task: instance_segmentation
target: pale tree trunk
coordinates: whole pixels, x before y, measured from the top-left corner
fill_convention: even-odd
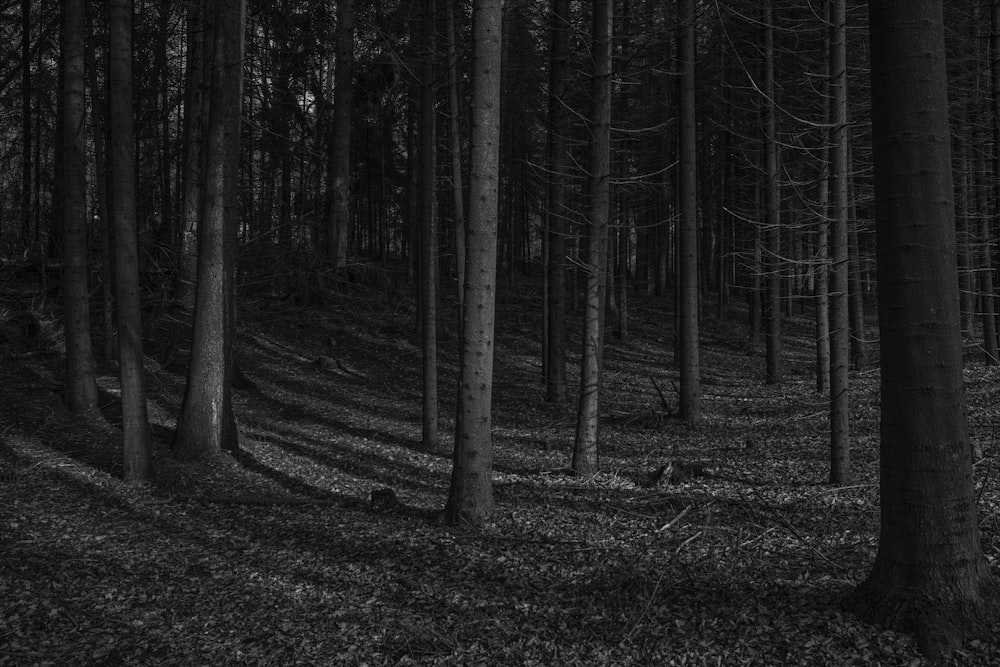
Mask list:
[[[238,183],[243,41],[245,6],[243,0],[222,0],[209,10],[209,21],[213,26],[214,42],[204,61],[211,66],[212,81],[206,142],[204,191],[199,228],[198,270],[192,344],[186,387],[174,441],[175,455],[182,461],[217,454],[223,450],[237,451],[239,446],[231,393],[233,370],[232,351],[235,247],[238,218]]]
[[[765,115],[764,119],[765,203],[764,259],[766,306],[765,312],[766,380],[769,385],[783,382],[783,369],[781,323],[781,244],[778,175],[778,149],[776,137],[776,109],[774,78],[774,33],[772,0],[764,0],[764,71]]]
[[[187,0],[187,51],[185,80],[184,137],[184,161],[181,230],[179,248],[179,259],[173,294],[175,306],[190,314],[194,309],[195,285],[197,279],[198,253],[197,243],[203,180],[203,152],[204,126],[207,114],[205,52],[213,43],[212,36],[207,32],[210,26],[204,19],[204,0]]]
[[[595,69],[592,84],[592,109],[590,121],[590,134],[588,230],[588,243],[581,365],[581,382],[576,431],[571,468],[576,475],[590,474],[597,471],[601,374],[603,343],[603,318],[605,302],[610,181],[611,40],[613,16],[609,0],[596,0],[593,4],[593,23],[592,56]]]
[[[864,620],[915,633],[920,651],[933,659],[954,649],[970,634],[989,631],[985,604],[995,591],[981,548],[964,398],[946,66],[941,0],[870,0],[873,146],[881,360],[880,534],[878,551],[871,572],[845,603]]]
[[[829,285],[830,261],[829,244],[830,216],[829,200],[830,186],[830,131],[823,132],[822,142],[821,173],[818,180],[817,209],[820,217],[816,233],[816,263],[814,289],[815,303],[815,314],[816,354],[815,358],[816,392],[824,396],[830,389],[830,336]],[[825,62],[825,96],[832,101],[824,107],[824,124],[829,126],[833,111],[833,100],[830,94],[832,83],[830,75],[832,58],[828,57]],[[832,55],[832,40],[833,32],[832,26],[827,32],[825,43],[827,53]],[[826,19],[830,22],[832,5],[836,0],[826,0]]]
[[[830,9],[831,24],[830,49],[830,135],[831,157],[830,184],[830,219],[832,267],[830,286],[830,450],[831,458],[830,483],[838,485],[848,483],[850,476],[849,387],[850,328],[849,319],[848,180],[846,34],[846,0],[831,0]]]
[[[88,276],[86,184],[85,153],[85,17],[83,0],[68,0],[62,4],[64,29],[62,65],[63,73],[63,111],[62,115],[63,165],[62,208],[64,268],[63,278],[66,346],[66,404],[72,412],[81,414],[97,412],[98,400],[90,327]]]
[[[433,62],[435,47],[435,0],[423,0],[423,47],[418,139],[419,167],[418,207],[420,222],[420,308],[422,359],[422,445],[426,448],[435,448],[438,443],[438,429],[437,334],[437,232],[435,204],[436,166],[435,154],[436,140],[435,75]]]
[[[337,46],[334,79],[334,99],[327,188],[329,192],[330,200],[327,221],[327,255],[336,268],[346,266],[350,224],[350,167],[351,121],[353,102],[354,33],[354,0],[337,0]]]
[[[467,243],[465,297],[457,413],[457,430],[448,502],[445,509],[445,519],[450,523],[483,524],[495,513],[492,486],[493,454],[491,428],[495,314],[500,110],[502,0],[473,0],[473,39],[475,58],[473,77],[470,198]]]
[[[678,323],[680,387],[680,416],[693,425],[700,420],[701,407],[699,353],[699,303],[697,193],[695,89],[696,80],[695,11],[694,0],[679,0],[678,48],[681,72],[679,90],[679,161],[678,170],[680,218],[678,236]]]
[[[132,27],[132,0],[112,0],[109,4],[109,75],[110,141],[112,189],[112,214],[114,230],[115,277],[124,451],[123,467],[125,482],[146,482],[153,475],[145,386],[136,219],[133,108]]]
[[[562,405],[567,399],[566,356],[566,306],[567,292],[566,259],[567,245],[566,241],[568,212],[566,208],[567,130],[567,118],[564,99],[570,80],[568,67],[570,7],[569,0],[552,0],[550,16],[551,26],[549,117],[547,146],[549,171],[547,186],[547,281],[548,285],[545,358],[546,379],[546,401]]]

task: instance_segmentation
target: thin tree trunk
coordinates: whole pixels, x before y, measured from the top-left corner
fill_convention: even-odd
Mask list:
[[[548,147],[549,172],[547,186],[547,205],[546,216],[548,233],[547,242],[548,285],[547,318],[546,401],[562,405],[567,399],[566,358],[566,330],[567,288],[566,265],[567,244],[566,240],[568,211],[566,206],[567,132],[567,119],[564,97],[568,91],[569,78],[568,74],[570,5],[569,0],[552,0],[550,16],[551,27],[550,73]]]
[[[598,465],[598,451],[601,367],[603,344],[603,318],[605,301],[610,180],[611,38],[613,14],[610,5],[612,0],[595,0],[593,4],[593,60],[595,68],[592,86],[592,104],[589,170],[588,247],[583,329],[583,348],[581,358],[581,383],[576,434],[572,459],[572,470],[577,475],[594,473]]]
[[[459,335],[461,335],[461,324],[463,320],[466,251],[465,246],[465,209],[461,152],[461,127],[459,105],[458,62],[455,32],[455,6],[449,6],[446,11],[446,28],[448,71],[449,111],[449,150],[451,163],[452,197],[454,212],[454,223],[458,308]],[[461,340],[458,346],[461,350]]]
[[[871,572],[845,603],[864,620],[915,633],[920,651],[934,660],[958,647],[967,635],[987,628],[986,600],[996,592],[981,550],[964,397],[946,65],[941,0],[870,0],[873,144],[881,354],[880,534],[878,551]]]
[[[449,495],[444,518],[451,523],[482,524],[490,519],[494,511],[492,488],[492,398],[496,283],[497,221],[500,119],[502,0],[473,0],[473,42],[475,53],[473,80],[470,198],[467,243],[467,270],[457,409],[457,430]]]
[[[781,232],[779,223],[778,152],[776,133],[776,107],[774,77],[774,49],[773,0],[764,0],[764,68],[765,116],[764,120],[765,196],[764,269],[766,273],[765,281],[766,303],[765,315],[766,319],[765,341],[766,345],[766,383],[771,384],[781,383],[783,379],[783,369],[781,323]]]
[[[31,0],[22,0],[21,70],[22,144],[21,201],[21,232],[26,249],[32,246],[32,174],[33,162],[32,155],[31,62],[30,38],[31,34]]]
[[[109,51],[110,129],[110,144],[112,175],[112,214],[115,232],[114,237],[116,280],[116,294],[124,452],[124,478],[126,482],[147,482],[153,475],[145,386],[136,219],[135,169],[134,165],[135,143],[133,123],[132,0],[113,0],[109,3],[110,43]]]
[[[678,47],[681,71],[679,90],[679,163],[678,170],[680,218],[678,237],[678,322],[680,389],[680,413],[682,418],[695,425],[700,419],[701,409],[699,351],[699,302],[697,186],[695,92],[695,69],[696,57],[694,0],[679,0]]]
[[[848,222],[848,164],[846,40],[846,0],[831,0],[830,77],[830,92],[831,142],[830,201],[832,270],[830,290],[830,447],[831,459],[830,484],[840,485],[848,483],[850,478],[849,375],[850,336],[848,303],[849,275]]]
[[[354,29],[354,0],[338,0],[337,5],[337,53],[334,78],[334,106],[329,159],[330,164],[327,187],[330,194],[330,201],[327,222],[327,255],[336,268],[346,266],[350,224],[350,168],[351,118],[353,103]]]
[[[62,63],[63,95],[62,124],[63,158],[62,210],[64,273],[63,277],[66,343],[66,404],[72,412],[80,414],[97,412],[98,398],[90,328],[90,305],[88,283],[87,223],[85,149],[85,38],[86,26],[83,0],[68,0],[62,4],[64,29]]]
[[[437,232],[435,203],[436,163],[435,155],[436,141],[435,76],[433,59],[435,50],[435,0],[423,0],[423,59],[420,89],[418,206],[420,219],[420,300],[423,387],[422,398],[422,446],[432,449],[438,445],[438,427],[437,336],[436,326],[437,320]]]

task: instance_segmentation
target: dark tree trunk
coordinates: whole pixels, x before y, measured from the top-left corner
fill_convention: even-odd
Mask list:
[[[68,0],[62,4],[64,28],[62,62],[62,88],[63,106],[61,119],[63,148],[62,218],[64,269],[63,281],[66,341],[66,405],[75,413],[97,412],[98,398],[90,326],[90,303],[88,285],[88,273],[85,141],[85,38],[86,26],[83,0]]]
[[[765,109],[764,113],[765,205],[764,258],[766,305],[765,313],[766,319],[765,341],[766,345],[766,383],[771,384],[781,383],[783,379],[783,367],[781,321],[781,241],[778,174],[778,149],[776,133],[776,107],[774,77],[774,47],[773,0],[764,0],[764,98]]]
[[[109,7],[110,40],[109,65],[110,144],[112,176],[112,213],[114,229],[115,275],[124,450],[124,479],[128,482],[146,482],[153,475],[145,387],[136,220],[133,107],[132,30],[132,0],[111,0]]]
[[[354,0],[338,0],[337,5],[337,47],[334,78],[334,102],[329,154],[328,188],[330,199],[327,226],[327,255],[336,268],[346,266],[350,224],[350,171],[351,119],[353,103],[354,31]]]
[[[450,523],[483,524],[495,513],[492,486],[493,453],[491,429],[495,313],[500,109],[502,0],[473,0],[473,41],[475,53],[473,80],[470,198],[467,244],[467,267],[457,414],[457,430],[449,495],[444,518]]]
[[[699,300],[697,194],[695,87],[696,46],[695,41],[695,0],[679,0],[678,48],[681,72],[679,90],[679,160],[678,173],[680,216],[678,239],[678,321],[680,388],[680,415],[690,423],[695,425],[700,419],[701,407],[699,353]]]
[[[436,122],[434,66],[436,12],[434,0],[423,0],[423,48],[418,140],[419,168],[418,207],[420,222],[420,309],[423,389],[422,396],[422,445],[426,448],[435,448],[438,442],[437,321],[437,236],[435,187],[436,183]]]
[[[915,633],[922,653],[934,658],[955,648],[970,634],[985,626],[985,605],[995,591],[980,545],[964,399],[950,139],[942,2],[938,0],[869,0],[872,58],[872,106],[881,358],[881,515],[879,547],[872,571],[845,603],[863,619]]]

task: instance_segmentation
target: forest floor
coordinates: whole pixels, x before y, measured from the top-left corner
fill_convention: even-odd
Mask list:
[[[585,478],[567,476],[575,425],[575,400],[560,408],[544,402],[540,374],[540,294],[535,284],[522,279],[499,290],[494,421],[496,519],[481,530],[441,526],[436,520],[448,492],[457,358],[453,324],[443,328],[441,355],[441,443],[434,449],[421,448],[420,358],[413,300],[350,284],[307,309],[260,291],[241,301],[238,358],[256,388],[236,392],[236,409],[243,436],[242,453],[183,466],[170,458],[169,441],[184,389],[183,365],[162,355],[148,360],[148,393],[155,444],[156,481],[141,488],[122,484],[116,369],[106,362],[99,367],[105,419],[82,423],[60,407],[60,334],[51,320],[31,345],[7,337],[0,377],[0,665],[409,665],[922,665],[912,638],[863,624],[839,610],[838,602],[862,579],[872,562],[877,542],[878,369],[852,374],[854,483],[837,489],[828,485],[827,405],[814,389],[811,320],[802,315],[785,320],[786,382],[765,386],[763,352],[748,343],[740,311],[718,321],[707,308],[702,328],[703,422],[694,428],[674,418],[673,317],[667,300],[632,295],[630,338],[608,341],[600,446],[601,473]],[[971,431],[987,455],[975,468],[985,547],[991,565],[1000,553],[1000,518],[995,433],[1000,372],[970,357],[967,366]],[[1000,665],[1000,638],[967,643],[949,665]],[[705,463],[691,476],[666,476],[649,486],[649,472],[669,463]],[[570,340],[570,393],[576,395],[579,337]],[[371,504],[372,490],[393,488],[399,504]]]

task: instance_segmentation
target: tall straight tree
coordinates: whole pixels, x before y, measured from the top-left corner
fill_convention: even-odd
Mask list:
[[[460,334],[464,307],[465,257],[465,211],[461,142],[461,129],[459,105],[459,78],[457,48],[455,32],[455,14],[458,9],[454,4],[446,9],[446,29],[448,72],[449,130],[449,154],[451,165],[452,185],[451,189],[454,213],[454,227],[457,283],[458,287],[458,320]]]
[[[417,200],[420,223],[420,310],[423,390],[422,395],[422,445],[427,448],[436,448],[438,440],[437,322],[437,238],[435,185],[436,181],[436,101],[434,61],[435,49],[435,0],[422,0],[423,53],[421,75],[418,141],[419,167]]]
[[[770,384],[779,383],[783,381],[783,367],[781,325],[781,239],[779,204],[778,167],[778,147],[776,133],[775,65],[773,0],[764,0],[763,7],[764,41],[764,158],[765,164],[764,187],[765,212],[764,255],[766,316],[765,344],[766,348],[766,382]]]
[[[97,411],[98,399],[90,326],[90,305],[88,284],[87,220],[85,149],[85,40],[86,26],[83,0],[68,0],[62,4],[64,51],[62,55],[63,102],[62,109],[63,170],[62,201],[64,270],[63,280],[66,339],[66,404],[73,413],[87,413]]]
[[[353,103],[354,33],[354,0],[337,0],[336,56],[334,78],[334,99],[329,154],[328,186],[329,196],[329,207],[327,219],[327,255],[336,268],[344,267],[346,263],[350,224],[350,169],[351,119]]]
[[[678,181],[680,213],[678,236],[678,339],[680,382],[680,416],[693,425],[700,420],[701,408],[699,355],[699,305],[697,180],[695,90],[696,79],[695,69],[696,57],[694,0],[679,0],[678,50],[680,59],[678,145],[679,150]]]
[[[146,397],[140,298],[135,189],[132,42],[132,0],[112,0],[109,4],[109,90],[112,218],[114,227],[115,275],[124,451],[124,479],[131,482],[145,482],[153,476]]]
[[[449,495],[445,510],[446,522],[477,525],[489,520],[495,510],[492,489],[493,452],[491,430],[496,282],[501,66],[502,0],[473,0],[473,35],[474,55],[470,173],[470,205],[467,235],[465,298],[459,380],[456,435]]]
[[[175,436],[175,456],[187,460],[218,453],[223,450],[238,451],[238,435],[232,404],[233,357],[232,352],[235,248],[238,214],[239,149],[245,0],[220,0],[205,9],[214,39],[206,59],[212,73],[206,146],[204,190],[199,224],[198,265],[192,344],[185,394]]]
[[[566,357],[566,301],[567,297],[566,258],[567,215],[566,206],[567,130],[567,108],[565,98],[569,83],[569,44],[570,0],[552,0],[550,14],[550,81],[547,138],[548,168],[546,223],[547,233],[547,292],[544,361],[546,388],[546,400],[558,404],[564,403],[567,398]]]
[[[850,332],[849,317],[848,189],[848,142],[846,36],[846,0],[830,0],[830,117],[831,121],[830,134],[830,233],[832,265],[829,302],[830,350],[830,445],[831,459],[830,480],[831,484],[846,484],[850,477],[849,395]]]
[[[22,0],[21,5],[22,16],[21,59],[22,148],[21,159],[21,230],[25,246],[29,247],[33,240],[31,236],[31,227],[32,211],[31,202],[32,180],[32,151],[31,74],[31,50],[30,46],[31,30],[31,0]]]
[[[964,398],[951,153],[942,0],[870,0],[872,116],[880,339],[882,351],[880,453],[881,520],[878,551],[871,572],[846,602],[861,618],[915,634],[922,653],[934,657],[952,650],[984,624],[987,599],[995,590],[981,548]]]
[[[581,383],[575,440],[571,466],[575,474],[590,474],[598,468],[598,447],[600,396],[607,261],[608,230],[610,198],[610,134],[612,58],[611,39],[613,18],[610,0],[594,0],[593,8],[592,58],[594,65],[591,94],[590,147],[588,186],[588,241],[581,366]]]

